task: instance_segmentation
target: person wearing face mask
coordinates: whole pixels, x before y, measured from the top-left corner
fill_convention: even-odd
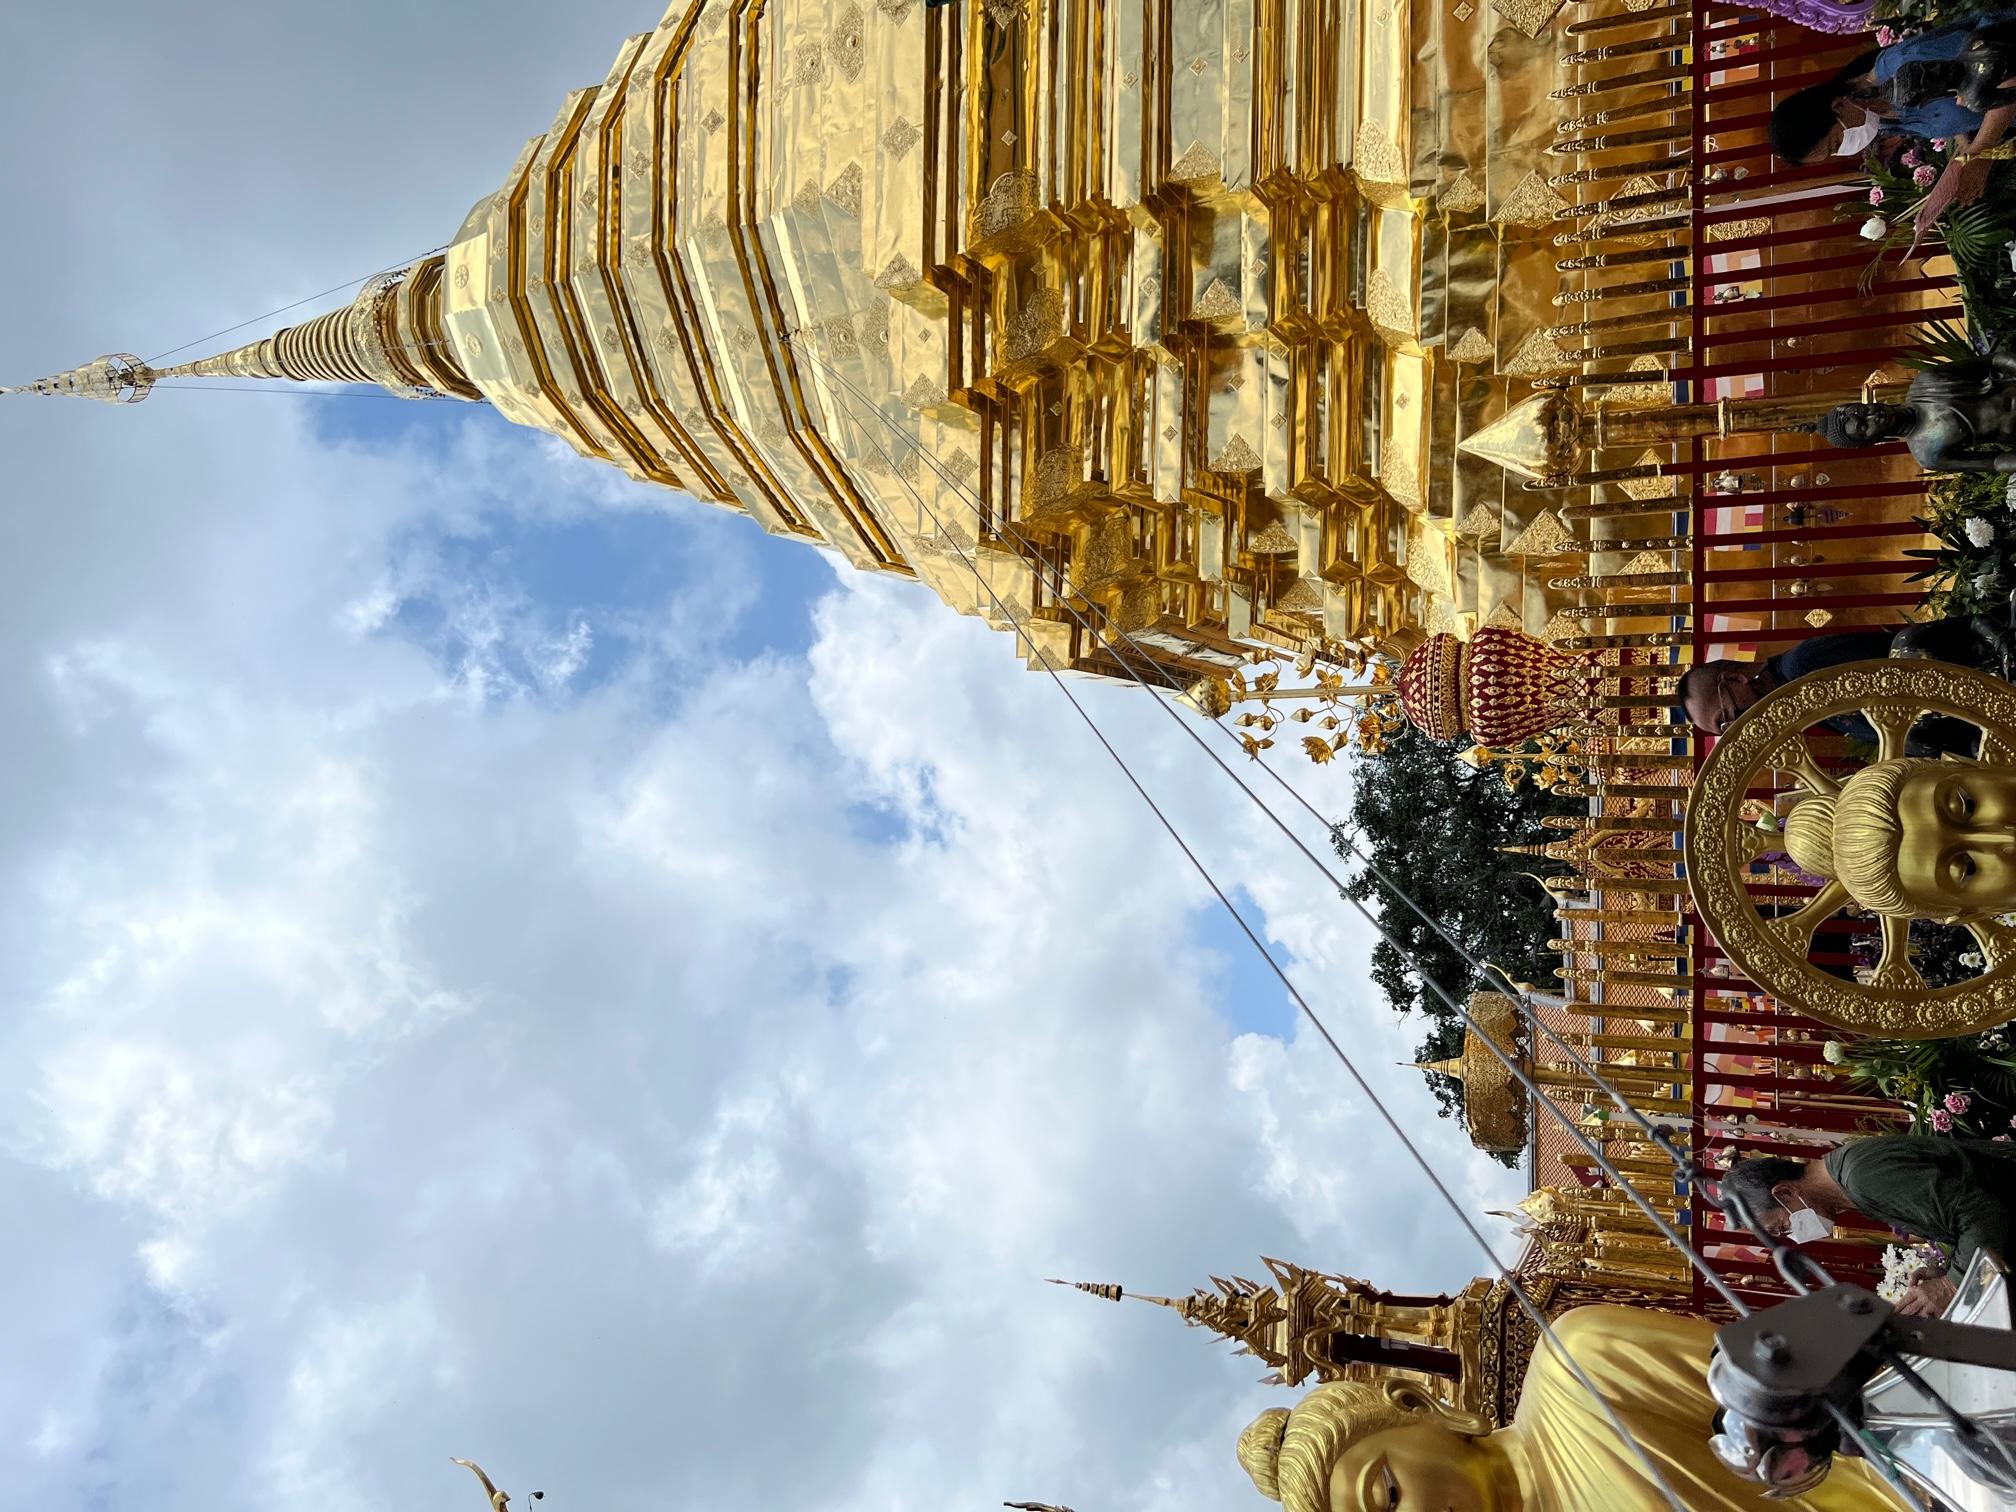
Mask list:
[[[1858,56],[1830,78],[1789,95],[1773,109],[1767,133],[1776,156],[1793,165],[1817,165],[1837,156],[1857,156],[1886,134],[1923,141],[1950,140],[1956,151],[1928,202],[1965,204],[1986,187],[1989,164],[1975,157],[2000,142],[2016,113],[2005,103],[1983,110],[1962,103],[1954,92],[1921,93],[1898,85],[1900,70],[1909,81],[1975,56],[2016,57],[2016,15],[1998,13],[1921,33]]]
[[[1884,121],[1873,113],[1864,113],[1859,122],[1845,126],[1831,156],[1837,158],[1860,159],[1884,133]]]
[[[1735,1163],[1721,1180],[1723,1190],[1741,1197],[1763,1235],[1800,1244],[1826,1238],[1848,1210],[1935,1244],[1948,1258],[1947,1267],[1921,1269],[1898,1309],[1908,1315],[1937,1316],[1951,1303],[1959,1277],[1982,1247],[2003,1258],[2016,1257],[2016,1143],[1933,1135],[1881,1135],[1847,1141],[1816,1162],[1758,1156]]]

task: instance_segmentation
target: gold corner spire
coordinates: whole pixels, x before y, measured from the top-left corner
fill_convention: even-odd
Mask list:
[[[508,1493],[498,1489],[481,1467],[468,1459],[451,1457],[451,1462],[469,1469],[479,1480],[488,1498],[492,1512],[508,1512],[507,1505],[510,1499]]]
[[[446,334],[442,298],[443,257],[436,255],[370,280],[350,305],[281,329],[270,337],[203,359],[158,369],[132,354],[114,354],[27,385],[0,388],[0,393],[82,397],[110,403],[138,404],[163,379],[216,378],[371,384],[400,397],[480,399]]]
[[[1187,1316],[1188,1299],[1177,1299],[1126,1291],[1118,1284],[1073,1282],[1049,1278],[1049,1284],[1065,1286],[1108,1301],[1131,1300],[1175,1310]]]
[[[1055,1278],[1046,1278],[1048,1284],[1069,1287],[1099,1298],[1110,1301],[1120,1301],[1126,1295],[1121,1287],[1113,1284],[1099,1283],[1073,1282]]]

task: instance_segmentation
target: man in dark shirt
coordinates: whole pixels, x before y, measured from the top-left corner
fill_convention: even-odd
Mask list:
[[[1693,667],[1680,679],[1679,693],[1685,717],[1698,729],[1714,735],[1765,694],[1804,676],[1846,663],[1897,656],[1945,661],[2002,675],[2013,646],[2008,629],[1986,616],[1947,618],[1916,625],[1851,631],[1808,639],[1759,664],[1712,660]],[[1912,755],[1975,754],[1979,733],[1964,721],[1935,717],[1921,720],[1912,731],[1906,753]],[[1858,712],[1826,720],[1826,726],[1847,737],[1875,742],[1876,732]]]
[[[1763,1233],[1782,1240],[1792,1231],[1797,1213],[1809,1209],[1830,1227],[1848,1209],[1935,1244],[1949,1257],[1949,1266],[1923,1269],[1898,1309],[1906,1314],[1937,1316],[1951,1302],[1959,1276],[1981,1247],[2016,1264],[2016,1143],[1943,1136],[1883,1135],[1847,1141],[1814,1163],[1775,1157],[1751,1158],[1734,1164],[1722,1180],[1723,1189],[1741,1196]]]

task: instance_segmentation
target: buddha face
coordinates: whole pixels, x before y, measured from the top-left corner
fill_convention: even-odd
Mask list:
[[[1349,1447],[1331,1470],[1329,1506],[1332,1512],[1512,1512],[1518,1505],[1516,1490],[1507,1496],[1509,1470],[1483,1440],[1474,1439],[1430,1418],[1371,1434]]]
[[[1836,407],[1832,412],[1835,430],[1829,438],[1844,446],[1857,447],[1877,444],[1903,434],[1915,419],[1915,412],[1908,406],[1874,403],[1848,403]]]
[[[1912,904],[1933,917],[2001,912],[2016,907],[2016,769],[1953,763],[1916,764],[1899,786],[1897,809],[1902,835],[1897,858],[1899,884]]]

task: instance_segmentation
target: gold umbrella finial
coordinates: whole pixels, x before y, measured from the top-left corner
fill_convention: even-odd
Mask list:
[[[29,394],[86,398],[108,403],[128,404],[137,403],[146,398],[159,374],[139,358],[130,354],[111,354],[70,370],[18,386],[0,386],[0,395]]]

